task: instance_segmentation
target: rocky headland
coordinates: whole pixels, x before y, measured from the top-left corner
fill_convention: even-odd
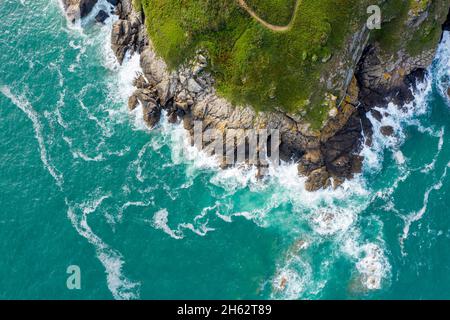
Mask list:
[[[137,75],[134,83],[136,90],[129,100],[128,106],[131,111],[141,104],[145,121],[151,129],[158,124],[163,111],[167,113],[170,122],[182,122],[185,129],[193,134],[194,121],[202,121],[204,130],[212,128],[224,133],[231,129],[278,129],[280,133],[280,159],[298,163],[298,174],[307,177],[306,190],[313,191],[330,186],[336,187],[361,171],[363,158],[359,155],[364,143],[370,144],[373,129],[366,113],[372,112],[377,120],[384,116],[372,109],[376,106],[381,107],[392,101],[401,106],[411,101],[416,83],[424,79],[427,69],[433,60],[439,40],[443,25],[448,26],[446,20],[450,5],[450,1],[416,1],[403,16],[395,32],[400,32],[398,38],[389,39],[392,35],[380,35],[368,28],[365,22],[355,25],[354,32],[346,36],[341,51],[323,60],[326,65],[317,84],[318,92],[323,93],[327,114],[319,128],[315,128],[298,113],[277,109],[266,111],[257,111],[251,105],[235,106],[216,91],[215,78],[209,67],[208,51],[197,50],[193,58],[174,69],[169,67],[165,60],[159,55],[148,35],[144,10],[137,11],[131,0],[107,0],[114,5],[119,18],[114,24],[111,37],[112,48],[121,64],[127,54],[139,52],[143,74]],[[95,6],[96,0],[63,0],[69,20],[85,16]],[[226,144],[236,149],[236,144],[245,143],[245,137],[237,137],[237,141]],[[419,45],[413,44],[414,37],[423,37],[426,41]],[[388,15],[383,17],[383,24],[390,24],[395,19]],[[382,127],[382,134],[392,135],[392,128]],[[390,41],[396,41],[390,46],[385,45]],[[381,5],[390,1],[380,1]]]

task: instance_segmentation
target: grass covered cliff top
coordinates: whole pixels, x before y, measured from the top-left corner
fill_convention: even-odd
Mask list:
[[[237,105],[250,104],[257,110],[265,111],[277,109],[302,116],[314,128],[320,128],[327,117],[330,107],[326,97],[335,96],[340,99],[337,86],[326,86],[326,76],[339,68],[348,68],[352,66],[336,64],[355,33],[361,30],[368,17],[367,7],[372,4],[385,4],[392,5],[388,9],[393,21],[404,19],[402,15],[406,7],[426,5],[429,0],[390,0],[386,1],[352,0],[134,0],[145,12],[149,34],[158,54],[162,56],[171,68],[175,68],[190,59],[198,49],[207,50],[210,61],[210,68],[216,79],[218,92]],[[388,43],[390,38],[380,30],[378,37]],[[266,25],[278,26],[280,30],[272,29]],[[397,33],[398,29],[386,32]],[[402,2],[406,5],[394,5]]]

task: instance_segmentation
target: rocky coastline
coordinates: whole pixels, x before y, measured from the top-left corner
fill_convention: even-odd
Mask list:
[[[111,40],[112,48],[121,64],[127,54],[140,53],[140,61],[143,73],[137,76],[134,82],[136,90],[129,100],[128,106],[131,111],[141,104],[145,121],[150,128],[157,125],[163,111],[167,112],[169,121],[173,123],[182,122],[184,127],[193,135],[194,121],[201,121],[204,129],[213,128],[226,135],[228,129],[277,129],[280,133],[280,143],[279,147],[281,160],[298,162],[298,174],[307,177],[305,188],[310,191],[314,191],[331,186],[336,188],[347,179],[352,179],[354,175],[361,172],[363,158],[359,155],[364,143],[370,144],[373,129],[367,115],[370,111],[378,121],[384,116],[372,108],[385,106],[391,101],[400,106],[412,101],[414,84],[424,79],[427,69],[433,60],[437,46],[424,50],[419,54],[412,56],[402,49],[394,56],[385,53],[377,43],[369,41],[369,30],[365,27],[355,35],[347,47],[349,61],[339,72],[339,86],[343,92],[341,101],[336,101],[338,97],[330,96],[330,101],[334,106],[329,113],[327,121],[319,131],[313,130],[296,115],[279,111],[267,112],[255,112],[250,106],[236,107],[216,94],[214,87],[214,78],[208,71],[208,53],[199,51],[194,60],[171,72],[164,61],[157,56],[146,31],[144,14],[135,11],[131,0],[107,0],[116,7],[116,13],[119,18],[113,25]],[[82,17],[88,14],[98,0],[63,0],[68,18],[72,21],[78,15]],[[429,13],[425,10],[411,16],[408,22],[411,29],[420,28],[420,23]],[[442,14],[437,19],[448,28],[446,21],[447,14]],[[388,135],[392,134],[392,128],[382,127],[382,133]],[[245,143],[245,137],[237,137],[237,143]],[[236,142],[226,143],[236,149]]]

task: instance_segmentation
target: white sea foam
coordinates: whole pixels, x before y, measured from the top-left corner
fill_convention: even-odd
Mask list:
[[[116,88],[122,101],[127,101],[136,88],[133,85],[133,81],[136,77],[138,73],[142,72],[140,64],[140,55],[136,53],[131,56],[128,53],[126,56],[121,67],[119,68],[118,73],[118,87]]]
[[[54,166],[51,162],[50,157],[47,152],[46,145],[42,129],[42,125],[39,118],[39,114],[34,110],[31,104],[27,101],[25,97],[21,96],[17,96],[13,94],[8,86],[0,86],[0,92],[6,97],[11,100],[11,102],[23,112],[25,113],[27,117],[31,120],[35,134],[35,137],[38,143],[40,154],[40,158],[45,168],[51,175],[54,179],[57,185],[62,189],[63,181],[63,175]]]
[[[73,158],[76,159],[81,159],[87,162],[98,162],[107,161],[111,155],[112,156],[121,157],[130,151],[130,147],[126,147],[121,150],[114,151],[110,150],[106,150],[105,152],[101,152],[93,156],[89,156],[84,152],[79,149],[75,148],[72,139],[68,137],[63,135],[62,138],[68,146]]]
[[[143,169],[142,164],[143,158],[148,149],[151,145],[151,142],[148,142],[143,146],[139,152],[137,157],[136,160],[133,161],[132,164],[136,169],[136,180],[137,178],[140,182],[144,182],[145,178],[145,176],[143,173]]]
[[[172,230],[168,225],[168,218],[169,212],[165,208],[158,211],[154,214],[153,221],[153,225],[155,228],[163,231],[171,237],[178,240],[179,239],[181,239],[185,236],[178,230]]]
[[[428,173],[434,170],[436,163],[441,153],[444,143],[444,141],[445,127],[442,127],[439,133],[438,149],[434,157],[433,158],[432,162],[424,166],[421,170],[422,173]]]
[[[374,194],[374,198],[378,198],[386,200],[390,199],[389,198],[394,192],[398,187],[398,186],[409,178],[411,174],[411,170],[408,170],[404,168],[400,168],[402,169],[400,173],[400,174],[391,185],[383,189],[378,191]]]
[[[392,185],[383,190],[377,192],[376,196],[387,200],[397,187],[403,182],[410,177],[411,173],[418,171],[424,174],[428,174],[434,171],[444,144],[444,140],[445,128],[437,129],[431,126],[425,126],[419,117],[429,112],[429,107],[428,98],[434,84],[435,84],[442,97],[449,103],[450,102],[447,91],[450,84],[450,33],[445,31],[442,42],[438,49],[434,64],[429,70],[429,75],[425,82],[415,94],[415,101],[401,109],[392,104],[389,105],[387,110],[383,109],[377,109],[382,113],[387,112],[388,116],[383,118],[381,122],[377,121],[370,114],[369,117],[374,127],[374,154],[378,156],[377,160],[381,161],[384,149],[389,148],[394,150],[393,155],[397,163],[401,168],[401,174]],[[412,169],[407,167],[407,161],[399,149],[405,138],[404,128],[408,126],[416,127],[419,132],[430,136],[439,138],[437,150],[431,162],[417,169]],[[406,254],[404,250],[404,242],[408,237],[412,224],[422,219],[425,214],[428,207],[429,198],[432,192],[441,189],[447,174],[447,166],[441,177],[434,182],[425,192],[423,196],[423,204],[420,209],[402,217],[405,222],[403,233],[400,237],[400,243],[402,254]],[[384,125],[391,125],[394,129],[394,133],[393,137],[385,137],[380,134],[379,128]],[[391,203],[391,211],[399,212],[393,203]]]
[[[285,300],[295,300],[300,298],[311,284],[313,281],[311,274],[311,270],[309,264],[303,263],[299,257],[295,257],[294,259],[280,269],[279,269],[277,274],[273,281],[273,287],[272,298],[281,298]]]
[[[402,151],[398,150],[393,153],[394,159],[398,165],[404,165],[406,163],[406,159]]]
[[[381,289],[383,281],[387,279],[391,271],[391,267],[383,249],[382,245],[375,243],[368,243],[362,244],[356,241],[354,237],[349,237],[343,244],[343,251],[347,253],[348,256],[356,260],[356,267],[361,276],[360,279],[362,285],[369,290],[374,290]]]
[[[111,194],[105,194],[87,201],[87,202],[72,206],[66,198],[66,203],[69,208],[67,214],[73,226],[79,234],[95,247],[98,258],[105,268],[107,276],[107,285],[114,298],[120,300],[127,300],[139,298],[139,293],[140,283],[131,281],[123,275],[122,270],[124,263],[122,256],[117,250],[113,249],[109,246],[98,236],[93,232],[88,223],[87,218],[88,214],[95,212],[105,199],[109,198]]]
[[[312,214],[311,224],[315,232],[321,235],[331,235],[335,234],[339,232],[342,233],[347,231],[353,224],[357,220],[356,214],[353,210],[344,208],[334,207],[336,208],[324,208],[318,210]]]
[[[82,56],[86,53],[86,47],[84,46],[79,46],[71,45],[72,48],[77,50],[78,52],[75,59],[75,62],[69,65],[68,70],[70,72],[74,73],[78,67],[80,67],[81,60]]]
[[[165,142],[170,145],[172,154],[172,161],[176,164],[188,164],[189,166],[187,173],[193,175],[195,171],[209,169],[217,169],[219,165],[215,158],[207,155],[205,152],[190,144],[191,139],[188,132],[183,127],[181,124],[171,124],[169,123],[166,115],[164,114],[161,120],[161,129],[162,133],[165,137]]]
[[[149,199],[151,200],[143,201],[128,201],[121,206],[118,213],[117,220],[120,221],[121,221],[123,217],[123,213],[130,207],[147,207],[151,205],[155,205],[153,199]]]
[[[198,226],[194,226],[194,224],[190,223],[183,223],[179,224],[178,228],[181,229],[186,229],[190,230],[194,233],[199,236],[205,236],[207,233],[211,231],[215,231],[215,229],[207,226],[207,222],[203,223]]]
[[[178,240],[183,239],[185,236],[183,230],[190,230],[195,234],[199,236],[205,236],[208,232],[216,230],[215,229],[208,227],[208,221],[202,222],[198,221],[198,219],[194,219],[194,223],[188,223],[186,222],[178,224],[176,229],[172,229],[168,224],[169,223],[168,218],[169,214],[168,210],[164,208],[156,212],[153,217],[152,224],[155,229],[161,230],[167,234],[172,238]]]
[[[173,162],[178,165],[186,165],[187,176],[195,176],[201,172],[211,172],[210,184],[223,188],[225,193],[220,196],[215,205],[204,208],[201,214],[194,219],[205,220],[211,213],[230,224],[235,216],[251,220],[261,227],[277,226],[289,232],[295,232],[295,228],[291,222],[296,219],[300,222],[305,221],[310,225],[315,235],[316,241],[325,236],[330,238],[333,242],[340,243],[344,235],[350,230],[357,229],[358,214],[365,209],[370,202],[370,192],[367,188],[363,176],[359,174],[353,181],[346,181],[341,187],[336,189],[330,188],[312,193],[305,190],[305,178],[299,176],[296,164],[284,164],[278,167],[270,167],[266,178],[262,181],[256,179],[256,167],[237,167],[225,170],[218,170],[218,162],[190,144],[188,134],[181,125],[169,124],[164,116],[160,128],[162,138],[157,140],[157,144],[152,144],[152,148],[156,152],[161,148],[161,144],[168,144],[171,148]],[[272,282],[274,289],[283,282],[284,289],[276,291],[273,297],[280,297],[289,299],[298,298],[306,294],[318,294],[326,282],[326,272],[331,264],[330,256],[325,258],[321,271],[321,279],[313,279],[311,265],[305,261],[295,263],[290,260],[280,264],[277,274]],[[267,194],[264,203],[260,205],[254,205],[250,210],[234,210],[235,203],[227,205],[225,201],[241,190],[254,193]],[[183,229],[192,229],[189,223],[180,224],[175,228],[169,228],[168,223],[169,213],[164,209],[155,214],[153,225],[175,239],[180,239],[184,238]],[[293,212],[279,213],[277,209],[290,203]],[[380,282],[389,275],[376,274],[366,280],[371,283],[376,277]],[[211,229],[204,223],[205,228],[197,227],[197,234],[203,235]],[[339,246],[341,255],[354,259],[355,258]],[[386,258],[386,265],[382,271],[390,269]],[[359,260],[355,260],[355,268],[359,271],[357,264]],[[354,238],[354,243],[359,243],[358,238]],[[304,273],[307,269],[311,270],[310,274]],[[365,270],[364,276],[370,272]],[[365,259],[361,264],[366,264]]]
[[[386,275],[389,265],[381,248],[374,244],[370,243],[365,245],[360,250],[365,254],[358,262],[356,266],[358,270],[363,276],[362,282],[367,289],[371,290],[380,289],[382,285],[382,282]]]
[[[59,81],[59,85],[62,89],[64,86],[64,77],[61,71],[60,66],[52,62],[50,63],[49,64],[49,69],[54,70],[55,70],[58,76]]]
[[[106,160],[102,153],[97,155],[96,155],[93,157],[87,155],[81,151],[77,150],[72,150],[72,154],[74,158],[80,158],[88,162],[99,162],[104,161]]]
[[[122,255],[116,250],[107,245],[100,237],[93,232],[88,223],[88,215],[100,209],[103,203],[111,197],[111,193],[101,194],[101,190],[96,190],[92,198],[80,204],[73,204],[66,199],[68,210],[67,214],[77,232],[95,247],[98,258],[106,269],[108,287],[115,299],[132,299],[139,298],[140,283],[131,281],[124,276],[122,271],[124,263]],[[75,61],[69,67],[69,72],[74,72],[82,64],[82,59],[90,47],[98,47],[101,54],[104,54],[104,65],[110,69],[119,70],[118,64],[110,47],[110,35],[113,22],[119,17],[112,15],[106,20],[104,25],[95,24],[99,31],[86,35],[84,27],[94,25],[95,16],[101,9],[110,13],[113,6],[105,0],[99,0],[89,15],[73,24],[69,22],[61,28],[73,39],[69,42],[69,46],[76,51]],[[130,150],[130,147],[117,151],[106,150],[94,156],[90,156],[75,147],[72,139],[63,135],[63,139],[69,146],[73,156],[88,161],[104,161],[108,155],[121,156]],[[111,128],[97,117],[81,99],[88,88],[86,86],[78,97],[81,108],[85,111],[88,118],[96,123],[106,138],[112,135]],[[60,126],[65,129],[69,127],[62,117],[61,110],[64,104],[64,91],[55,111],[55,116]],[[128,207],[139,203],[128,202],[121,207],[121,213]],[[103,140],[97,147],[96,152],[106,142]],[[60,7],[64,11],[61,1],[57,1]],[[119,84],[117,88],[122,88]]]
[[[403,230],[403,234],[400,240],[403,255],[407,254],[403,250],[404,248],[404,241],[408,238],[411,227],[413,223],[418,221],[422,219],[427,210],[430,196],[433,191],[439,190],[443,187],[444,181],[447,176],[447,171],[450,165],[450,161],[445,168],[443,173],[439,179],[431,186],[426,190],[423,196],[423,206],[417,211],[411,213],[405,217],[404,216],[405,224]]]
[[[64,106],[65,93],[65,89],[60,92],[60,96],[58,102],[57,101],[57,106],[54,113],[56,117],[58,123],[62,128],[67,129],[68,129],[69,126],[65,121],[61,113],[61,110]]]
[[[364,170],[371,172],[377,172],[382,169],[383,154],[386,149],[392,150],[394,159],[400,167],[405,165],[407,161],[400,149],[406,138],[404,130],[407,126],[417,126],[419,130],[435,135],[435,131],[430,128],[424,128],[417,120],[418,117],[428,112],[428,97],[431,91],[432,83],[428,77],[423,83],[419,84],[417,90],[414,94],[414,101],[403,107],[399,107],[393,103],[389,103],[386,108],[375,107],[374,109],[384,115],[380,122],[369,112],[367,116],[372,125],[373,129],[372,146],[364,146],[361,155],[365,156],[364,166]],[[382,126],[389,126],[393,128],[393,134],[390,136],[384,136],[381,132]]]
[[[303,240],[296,241],[288,251],[286,257],[278,264],[276,273],[271,282],[272,291],[271,298],[276,299],[286,299],[290,300],[297,299],[315,299],[320,298],[320,295],[329,278],[331,262],[335,257],[325,257],[324,261],[318,266],[313,266],[311,259],[311,255],[317,255],[317,253],[312,251],[308,251],[311,244],[318,241],[311,239],[307,241]]]

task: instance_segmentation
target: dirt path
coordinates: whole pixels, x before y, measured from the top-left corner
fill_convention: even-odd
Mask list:
[[[239,5],[245,10],[257,21],[265,27],[275,32],[286,32],[292,29],[297,13],[298,10],[300,6],[301,0],[297,0],[296,5],[295,3],[295,8],[290,21],[287,25],[283,26],[274,25],[267,22],[261,18],[249,7],[245,1],[246,0],[238,0]]]

